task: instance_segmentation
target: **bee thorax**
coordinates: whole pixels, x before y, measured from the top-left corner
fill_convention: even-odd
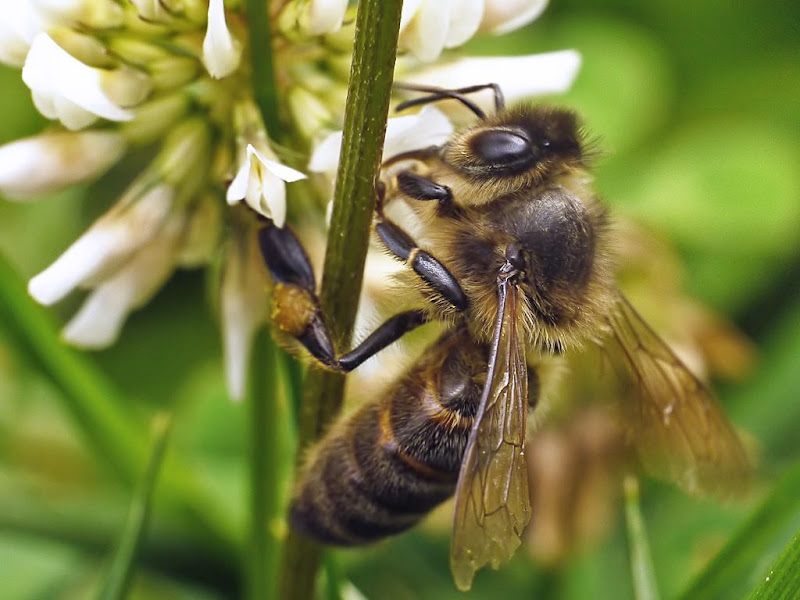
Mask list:
[[[504,219],[509,232],[517,239],[527,254],[528,279],[540,288],[556,285],[579,289],[585,286],[592,272],[595,252],[595,228],[590,215],[580,200],[562,187],[541,190],[534,198],[510,204]]]

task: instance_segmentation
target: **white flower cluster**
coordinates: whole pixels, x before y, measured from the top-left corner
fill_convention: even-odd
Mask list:
[[[0,62],[19,68],[38,111],[58,124],[44,133],[0,146],[0,193],[19,200],[101,176],[133,147],[155,148],[151,163],[131,183],[120,199],[53,263],[30,281],[30,294],[42,304],[53,304],[79,288],[88,291],[84,304],[64,329],[64,338],[79,346],[102,347],[115,341],[129,312],[147,302],[177,267],[203,265],[222,253],[219,289],[227,377],[232,396],[242,396],[252,335],[267,318],[269,279],[255,243],[256,211],[282,228],[287,218],[285,185],[306,175],[280,162],[253,96],[252,68],[242,50],[249,44],[243,3],[214,0],[20,0],[4,3],[0,32]],[[572,83],[580,61],[572,50],[525,57],[466,58],[433,64],[445,49],[461,45],[478,32],[501,33],[528,23],[542,11],[547,0],[405,0],[402,15],[398,77],[404,81],[451,87],[498,82],[510,100],[526,95],[564,90]],[[315,146],[309,170],[335,172],[341,136],[327,134],[341,126],[353,29],[352,8],[346,0],[288,0],[272,18],[277,97],[289,108],[289,133]],[[447,139],[453,127],[442,113],[432,108],[390,122],[385,155]]]
[[[444,49],[461,46],[479,32],[486,32],[496,34],[505,33],[526,25],[540,15],[547,4],[547,0],[404,0],[400,28],[400,45],[410,51],[420,60],[429,61],[437,59]]]

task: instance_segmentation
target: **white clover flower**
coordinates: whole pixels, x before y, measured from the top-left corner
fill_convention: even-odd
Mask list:
[[[8,143],[0,147],[0,192],[18,198],[52,191],[68,185],[91,179],[103,173],[121,157],[127,147],[122,135],[115,131],[83,131],[79,132],[50,132]]]
[[[487,0],[480,29],[495,35],[501,35],[522,27],[539,17],[547,6],[549,0]]]
[[[283,227],[286,213],[285,190],[285,183],[297,181],[306,178],[306,175],[264,155],[268,151],[264,149],[260,153],[251,143],[246,146],[246,154],[235,177],[228,188],[226,197],[229,204],[233,205],[243,200],[252,208],[261,214],[273,220],[278,227]]]
[[[127,121],[133,119],[133,113],[118,106],[109,98],[103,88],[104,70],[88,66],[73,57],[52,40],[46,33],[39,33],[34,39],[26,59],[21,78],[31,90],[34,103],[39,111],[46,117],[59,120],[69,129],[77,130],[92,124],[98,116],[113,121]]]
[[[147,302],[161,286],[173,271],[178,253],[180,236],[184,225],[181,213],[173,213],[160,229],[115,271],[95,284],[78,312],[65,327],[63,334],[65,340],[75,345],[88,348],[102,348],[116,341],[125,319],[131,311]]]
[[[111,27],[119,24],[122,16],[122,10],[117,4],[109,0],[20,0],[3,2],[2,20],[0,18],[0,61],[14,67],[22,67],[35,36],[51,27],[74,21],[81,21],[86,25],[101,27]]]
[[[539,16],[547,6],[547,0],[405,0],[402,9],[400,29],[400,47],[409,50],[419,61],[428,62],[438,59],[444,49],[454,48],[463,45],[478,32],[482,31],[497,35],[507,33],[528,24]]]
[[[580,54],[573,50],[558,51],[524,56],[502,57],[466,57],[439,64],[424,65],[401,75],[404,82],[441,87],[448,89],[491,83],[498,83],[508,102],[514,102],[527,97],[564,92],[571,87],[580,68],[581,60]],[[474,97],[477,103],[487,109],[494,109],[493,98],[490,92]]]
[[[417,114],[388,118],[382,157],[383,160],[404,152],[442,144],[452,135],[454,128],[447,116],[434,106],[428,105]],[[308,165],[309,171],[334,175],[338,165],[343,132],[337,130],[325,137],[315,148]]]
[[[302,18],[303,24],[310,34],[315,35],[319,35],[336,32],[341,28],[348,6],[348,0],[310,0],[305,7],[305,12]]]
[[[34,37],[45,27],[45,22],[29,2],[6,2],[3,7],[3,15],[0,21],[0,62],[16,67],[21,67],[24,63],[26,56]]]
[[[443,49],[457,47],[469,40],[478,30],[483,17],[484,0],[406,0],[403,4],[400,29],[401,45],[407,48],[421,61],[432,61],[439,57]]]
[[[203,42],[203,62],[211,76],[218,79],[226,77],[235,71],[240,64],[242,48],[240,43],[233,36],[227,27],[223,0],[210,0],[209,4],[206,36]]]
[[[16,198],[40,194],[99,176],[133,149],[156,154],[115,205],[28,284],[32,297],[43,304],[54,304],[79,289],[88,291],[82,306],[66,326],[63,338],[76,345],[98,347],[114,342],[130,312],[147,301],[177,267],[208,265],[225,248],[219,291],[226,378],[233,397],[243,396],[252,335],[267,319],[269,277],[256,243],[257,212],[281,227],[286,224],[286,184],[306,176],[284,164],[263,123],[276,115],[262,115],[254,96],[253,67],[241,50],[249,44],[245,3],[220,0],[22,0],[4,3],[0,28],[0,62],[19,68],[38,111],[56,121],[46,133],[0,146],[0,192]],[[510,101],[522,95],[561,91],[571,83],[580,61],[574,52],[514,58],[461,59],[438,65],[429,62],[481,32],[498,33],[524,25],[540,14],[544,0],[405,0],[402,16],[397,80],[451,87],[499,82]],[[286,109],[280,117],[281,134],[309,144],[340,126],[344,108],[353,31],[347,0],[286,0],[270,13],[276,98]],[[384,157],[424,146],[443,144],[452,134],[447,103],[389,120]],[[333,176],[339,158],[340,132],[315,145],[309,169]]]
[[[88,287],[117,269],[150,240],[163,226],[169,216],[174,198],[174,189],[165,184],[151,189],[136,199],[123,198],[115,207],[99,219],[50,266],[32,279],[29,284],[29,292],[40,303],[48,305],[56,303],[78,287]]]
[[[257,330],[268,318],[267,308],[269,304],[268,282],[263,263],[255,243],[255,236],[238,237],[227,251],[221,279],[221,316],[223,335],[223,347],[226,379],[229,392],[233,400],[240,400],[244,395],[246,387],[247,371],[253,338]]]

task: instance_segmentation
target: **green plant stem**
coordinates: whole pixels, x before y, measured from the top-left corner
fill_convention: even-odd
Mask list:
[[[375,200],[375,183],[381,159],[396,51],[402,2],[398,0],[363,0],[358,4],[353,59],[348,90],[343,139],[320,297],[321,306],[331,330],[337,348],[349,348],[357,309],[357,299],[360,292]],[[344,385],[344,376],[311,368],[307,377],[304,397],[299,416],[299,451],[316,440],[341,407]],[[307,600],[313,596],[315,580],[320,560],[320,548],[290,530],[284,550],[285,554],[279,576],[280,596],[281,600]]]
[[[639,484],[636,476],[628,475],[624,480],[625,512],[628,536],[630,562],[634,591],[634,597],[638,600],[658,600],[659,595],[643,517],[641,513],[640,503]]]
[[[272,34],[269,16],[269,0],[246,0],[249,47],[251,58],[250,63],[252,67],[252,85],[255,101],[271,139],[275,141],[281,141],[282,133],[272,48]]]
[[[250,364],[248,392],[245,401],[249,410],[248,420],[249,432],[250,517],[247,562],[247,597],[253,600],[271,600],[276,597],[275,575],[280,551],[279,529],[276,525],[282,519],[284,509],[281,495],[285,470],[280,468],[282,460],[279,449],[284,438],[281,434],[280,415],[286,413],[280,409],[276,362],[277,352],[265,326],[255,338]]]
[[[773,558],[767,554],[774,541],[790,527],[789,531],[793,530],[800,516],[800,462],[796,462],[782,478],[761,505],[756,509],[703,571],[680,597],[685,600],[720,598],[736,589],[737,598],[741,596],[742,585],[751,578],[755,565],[766,565]],[[780,542],[785,543],[786,537]]]
[[[153,441],[146,469],[134,494],[126,522],[116,549],[114,553],[106,579],[97,597],[102,600],[117,600],[126,597],[138,553],[147,529],[153,494],[167,444],[171,421],[166,413],[155,416],[152,428]]]

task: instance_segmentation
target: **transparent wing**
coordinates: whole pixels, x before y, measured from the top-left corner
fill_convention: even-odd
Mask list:
[[[750,471],[749,459],[739,438],[722,410],[707,389],[643,320],[623,296],[619,295],[619,300],[608,318],[613,334],[606,348],[618,354],[614,362],[624,364],[635,388],[624,408],[632,413],[626,420],[630,425],[630,437],[644,467],[654,475],[675,482],[691,493],[725,496],[740,490]]]
[[[524,348],[518,332],[518,292],[516,286],[506,281],[499,283],[499,308],[489,361],[487,379],[466,449],[457,484],[453,536],[451,542],[451,567],[457,587],[463,591],[470,588],[475,571],[487,564],[497,569],[501,562],[509,559],[520,544],[520,537],[530,518],[530,503],[524,447],[527,414],[528,382]]]

